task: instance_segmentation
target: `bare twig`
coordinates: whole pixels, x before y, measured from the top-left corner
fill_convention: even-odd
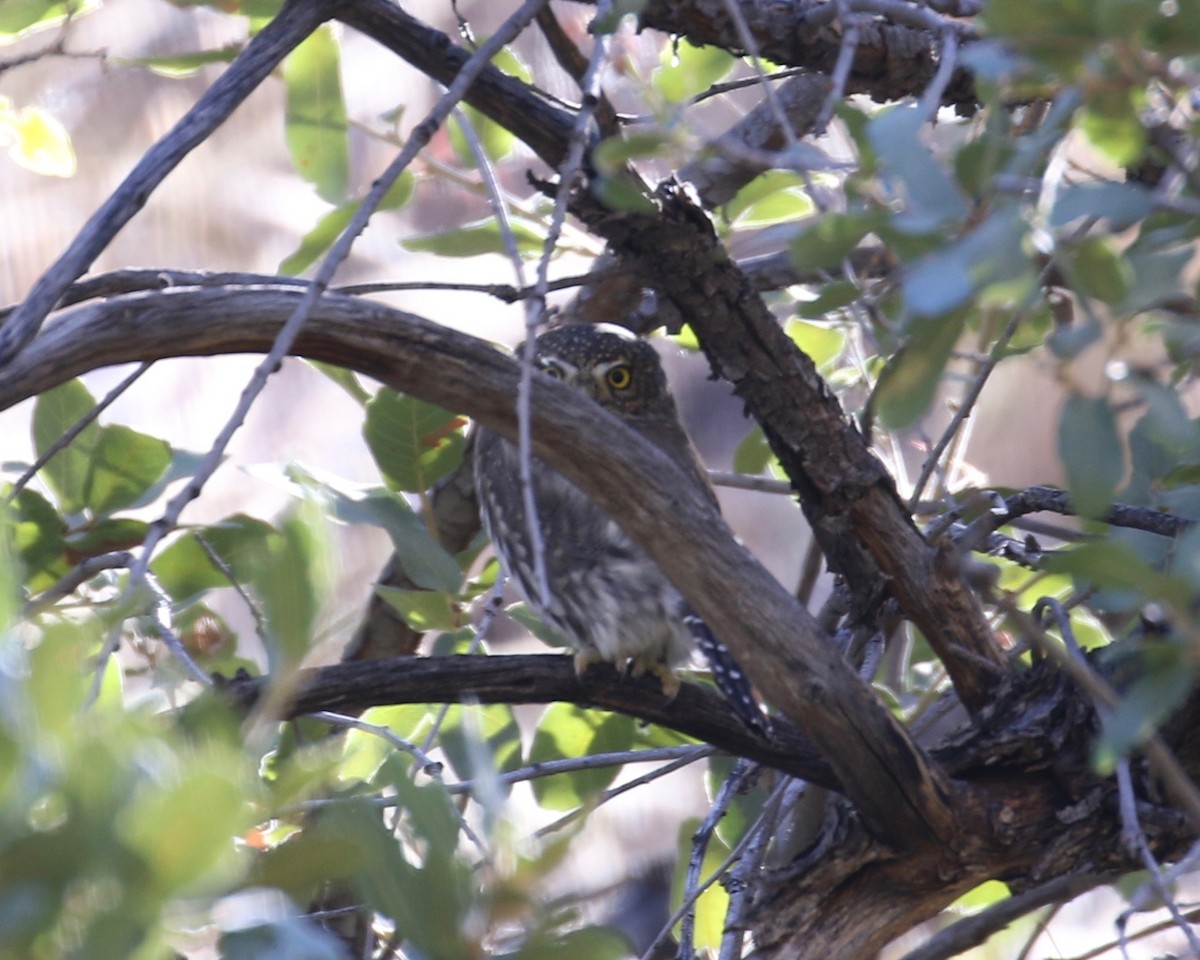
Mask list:
[[[551,594],[545,565],[544,546],[536,501],[533,492],[530,413],[529,409],[536,334],[544,319],[549,265],[568,211],[570,198],[581,169],[590,123],[599,95],[599,70],[607,55],[606,37],[597,36],[587,70],[579,82],[583,99],[572,129],[566,157],[560,169],[553,213],[539,262],[534,294],[526,304],[526,334],[521,357],[521,373],[517,401],[519,468],[521,492],[529,530],[534,576],[542,607],[550,604]],[[602,0],[598,5],[598,16],[604,16],[610,4]]]
[[[111,390],[82,417],[49,446],[50,447],[30,465],[14,483],[9,495],[10,501],[17,496],[26,485],[55,455],[76,439],[83,430],[96,421],[100,414],[136,382],[150,367],[152,363],[142,363],[131,373]]]
[[[1118,916],[1116,923],[1123,951],[1126,944],[1126,928],[1130,917],[1152,899],[1156,899],[1163,904],[1188,941],[1193,956],[1200,957],[1200,940],[1184,917],[1169,888],[1169,884],[1161,867],[1150,848],[1137,813],[1137,802],[1127,757],[1118,762],[1116,769],[1122,824],[1122,838],[1128,849],[1141,860],[1147,871],[1149,878],[1130,899],[1130,906]]]
[[[1105,882],[1104,877],[1083,873],[1060,877],[1017,895],[1012,895],[976,914],[958,921],[940,931],[919,947],[904,956],[902,960],[947,960],[983,943],[994,934],[1005,928],[1024,915],[1048,904],[1056,904],[1072,899]]]
[[[115,551],[87,558],[38,596],[27,601],[23,610],[24,617],[32,617],[72,593],[81,585],[102,571],[114,569],[125,569],[131,566],[135,558],[131,551]]]

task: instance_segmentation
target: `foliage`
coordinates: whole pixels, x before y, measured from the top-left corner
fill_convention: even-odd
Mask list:
[[[460,466],[468,422],[457,413],[319,366],[362,406],[360,430],[380,477],[368,488],[294,463],[279,471],[295,502],[274,518],[245,515],[173,530],[140,576],[125,554],[147,541],[169,493],[198,470],[203,455],[95,415],[97,399],[79,379],[40,393],[30,415],[37,479],[15,481],[29,464],[9,463],[0,546],[0,957],[159,957],[213,940],[224,957],[343,957],[342,944],[302,915],[309,904],[341,884],[416,956],[617,957],[627,948],[586,909],[545,896],[575,834],[641,750],[690,746],[688,737],[623,716],[556,702],[531,722],[507,704],[377,706],[360,717],[284,723],[277,712],[317,643],[336,631],[332,529],[355,524],[384,530],[410,585],[378,593],[437,653],[489,654],[474,627],[495,571],[440,544],[427,493]],[[987,555],[982,600],[1008,635],[1027,639],[1020,615],[1062,604],[1049,641],[1099,649],[1120,681],[1093,747],[1094,769],[1105,775],[1146,743],[1194,690],[1200,538],[1194,529],[1174,539],[1108,524],[1114,502],[1172,517],[1200,519],[1200,421],[1189,409],[1196,373],[1195,249],[1200,220],[1194,105],[1187,102],[1200,48],[1200,11],[1192,0],[1073,3],[1015,0],[987,7],[959,54],[978,98],[938,112],[945,85],[885,104],[835,95],[829,105],[844,156],[782,153],[713,212],[725,246],[771,242],[791,273],[767,295],[776,317],[847,408],[891,455],[922,520],[940,531],[986,519],[1002,493],[971,462],[954,420],[934,462],[904,461],[913,438],[939,438],[956,403],[970,408],[991,373],[1036,361],[1057,381],[1056,462],[1040,464],[1047,482],[1062,480],[1085,537],[1061,528],[1041,544],[1009,518],[992,530],[1026,552]],[[616,209],[643,211],[651,202],[624,174],[662,175],[698,158],[709,127],[706,90],[764,66],[721,49],[665,40],[651,61],[631,59],[609,92],[641,121],[591,146],[593,189]],[[342,34],[324,25],[284,61],[282,131],[294,171],[328,207],[279,265],[281,275],[312,271],[360,209]],[[398,180],[376,209],[399,218],[427,190],[478,180],[479,167],[517,183],[529,162],[510,130],[472,105],[455,116],[443,150]],[[504,193],[505,215],[407,230],[398,246],[446,258],[540,254],[553,224],[553,197]],[[0,141],[15,161],[44,176],[71,176],[77,162],[65,127],[44,108],[0,98]],[[948,685],[931,647],[908,625],[875,678],[898,716],[915,723]],[[0,10],[0,42],[25,41],[101,8],[24,0]],[[707,876],[753,831],[769,804],[763,788],[739,798],[701,856]],[[206,673],[266,675],[268,691],[248,718],[197,690],[188,659]],[[733,455],[737,472],[786,476],[767,433],[753,425]],[[237,56],[238,46],[125,61],[181,77]],[[697,900],[696,943],[717,950],[731,897],[715,886]],[[514,781],[524,777],[540,816],[566,815],[547,837],[521,838]],[[203,3],[208,14],[241,19],[251,37],[279,4]],[[494,61],[507,78],[537,83],[515,45]],[[358,133],[382,144],[398,140],[399,112]],[[538,766],[615,753],[608,765],[575,764],[537,778]],[[592,238],[571,230],[555,254],[594,250]],[[249,610],[253,629],[230,626],[229,608]],[[682,862],[698,824],[679,824]],[[712,759],[709,776],[723,781],[729,764]],[[689,896],[677,871],[673,907]],[[686,325],[675,341],[700,346]],[[1151,604],[1162,630],[1145,628]]]

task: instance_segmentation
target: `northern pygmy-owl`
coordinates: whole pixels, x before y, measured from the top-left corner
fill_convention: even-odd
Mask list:
[[[591,663],[607,661],[639,673],[657,674],[668,696],[680,686],[674,670],[686,662],[698,644],[711,664],[717,684],[744,720],[759,729],[764,721],[743,674],[651,559],[622,529],[571,483],[535,457],[532,461],[532,485],[544,548],[543,555],[549,590],[544,599],[536,581],[533,552],[521,487],[518,447],[482,427],[476,439],[476,484],[483,522],[502,562],[536,612],[575,649],[575,669],[581,674]],[[716,502],[705,472],[679,420],[659,358],[652,346],[616,325],[566,325],[541,334],[535,342],[535,368],[587,394],[665,451]]]

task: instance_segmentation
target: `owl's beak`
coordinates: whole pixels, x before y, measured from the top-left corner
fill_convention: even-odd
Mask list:
[[[593,400],[598,399],[600,385],[595,377],[590,372],[580,372],[573,380],[571,385],[584,393]]]

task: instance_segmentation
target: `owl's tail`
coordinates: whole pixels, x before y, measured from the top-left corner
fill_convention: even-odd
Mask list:
[[[711,668],[715,685],[743,722],[758,732],[768,736],[770,727],[769,719],[760,707],[749,680],[726,647],[717,640],[703,619],[689,607],[685,612],[683,619],[697,645],[707,660]]]

